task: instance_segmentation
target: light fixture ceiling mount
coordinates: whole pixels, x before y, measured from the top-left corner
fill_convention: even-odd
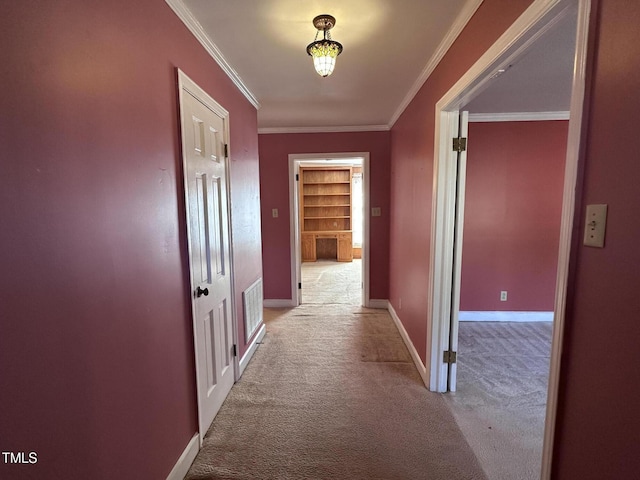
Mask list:
[[[330,76],[334,69],[337,56],[342,52],[343,48],[341,44],[331,39],[329,30],[335,26],[336,21],[334,17],[328,14],[324,14],[315,17],[313,20],[313,26],[317,29],[315,41],[309,44],[306,48],[308,55],[312,56],[317,73],[323,77]],[[318,33],[323,31],[323,38],[318,41]]]

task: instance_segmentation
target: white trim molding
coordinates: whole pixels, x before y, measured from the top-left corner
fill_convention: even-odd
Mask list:
[[[389,131],[390,127],[387,125],[361,125],[359,126],[319,126],[297,127],[268,127],[258,128],[258,134],[276,134],[299,133],[330,133],[353,132]]]
[[[453,24],[413,85],[403,100],[394,113],[389,123],[389,128],[392,127],[417,94],[459,35],[481,5],[483,0],[468,0],[459,14],[456,18]]]
[[[263,307],[268,308],[291,308],[296,306],[294,300],[290,299],[263,299]]]
[[[260,109],[260,104],[255,96],[244,83],[238,74],[225,58],[220,50],[210,38],[202,26],[197,20],[182,0],[164,0],[210,55],[217,63],[247,99],[256,109]]]
[[[266,327],[264,323],[263,323],[254,337],[249,347],[243,356],[239,363],[239,376],[241,376],[246,368],[258,347],[258,346],[264,337],[266,333]]]
[[[578,12],[573,82],[570,108],[571,114],[568,131],[562,214],[556,287],[556,297],[554,309],[556,313],[554,324],[551,351],[547,404],[543,443],[541,480],[549,480],[552,476],[551,470],[556,421],[566,306],[573,226],[575,211],[575,193],[578,186],[578,171],[580,151],[580,143],[583,126],[584,105],[587,70],[587,58],[589,27],[591,11],[591,0],[574,0],[578,5]]]
[[[370,203],[370,152],[336,152],[334,153],[300,153],[288,154],[289,172],[290,242],[291,281],[291,291],[293,306],[298,306],[301,302],[301,290],[298,286],[302,280],[301,264],[302,264],[300,238],[299,211],[299,183],[294,178],[299,172],[300,166],[319,162],[330,161],[333,166],[344,162],[345,166],[357,160],[362,162],[364,184],[363,199],[364,208],[363,225],[362,265],[362,306],[370,306],[369,292],[370,286]]]
[[[190,441],[169,474],[166,480],[183,480],[196,457],[199,451],[199,447],[200,443],[199,438],[199,434],[195,434]]]
[[[459,321],[478,322],[553,322],[554,315],[554,311],[459,311]]]
[[[434,188],[434,206],[431,245],[442,246],[437,240],[444,235],[451,217],[450,208],[440,198],[455,179],[445,176],[441,185],[440,172],[446,165],[451,143],[450,122],[455,113],[480,92],[496,71],[523,55],[531,44],[568,13],[578,11],[575,60],[568,135],[561,225],[560,234],[552,346],[551,351],[549,383],[542,458],[541,480],[550,480],[557,407],[568,279],[568,267],[572,244],[573,222],[575,211],[575,193],[578,182],[579,153],[582,128],[586,71],[587,45],[591,4],[591,0],[534,0],[527,9],[436,104],[435,115],[434,175],[437,179]],[[450,282],[446,281],[453,265],[442,266],[443,259],[448,255],[449,250],[431,252],[429,296],[430,304],[428,323],[426,362],[443,363],[439,340],[444,340],[442,325],[449,321],[446,306],[451,300]],[[428,370],[435,370],[431,364]]]
[[[491,113],[469,113],[469,122],[503,122],[526,121],[542,121],[565,120],[569,120],[570,111],[550,111],[548,112],[521,112]]]
[[[388,300],[384,299],[371,299],[367,302],[369,303],[366,306],[369,308],[380,309],[388,309],[389,304]]]
[[[388,310],[400,334],[402,339],[406,346],[417,369],[424,383],[428,388],[429,382],[429,378],[427,370],[418,353],[414,345],[404,327],[395,310],[390,302],[388,302]]]

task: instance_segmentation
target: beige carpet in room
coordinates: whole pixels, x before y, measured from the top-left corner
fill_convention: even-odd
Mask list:
[[[203,447],[187,475],[186,479],[362,479],[399,480],[403,479],[456,480],[486,479],[481,468],[455,421],[443,396],[426,390],[387,311],[348,305],[325,305],[310,304],[289,310],[265,310],[267,334],[241,379],[233,388],[205,437]]]
[[[319,260],[315,262],[302,262],[302,304],[337,304],[362,305],[362,260],[355,259],[351,262],[338,262],[330,260]]]
[[[460,322],[459,331],[458,366],[458,391],[445,397],[460,427],[490,480],[538,480],[540,476],[552,327],[550,322],[523,323],[505,322]]]

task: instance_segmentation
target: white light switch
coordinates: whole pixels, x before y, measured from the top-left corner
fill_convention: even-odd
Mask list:
[[[587,205],[586,212],[585,228],[584,241],[583,240],[584,245],[589,246],[603,248],[604,244],[607,212],[607,204],[596,204],[594,205]]]
[[[371,216],[373,217],[377,217],[381,216],[381,208],[379,207],[373,207],[371,210]]]
[[[277,208],[273,208],[272,211],[272,217],[274,218],[278,218],[279,214],[278,210]]]

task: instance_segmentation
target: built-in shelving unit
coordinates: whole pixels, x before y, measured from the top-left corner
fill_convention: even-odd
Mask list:
[[[300,170],[300,219],[302,243],[302,261],[314,261],[318,258],[332,258],[331,251],[334,245],[336,251],[335,258],[339,261],[352,261],[352,198],[351,183],[352,171],[351,167],[307,167]]]

